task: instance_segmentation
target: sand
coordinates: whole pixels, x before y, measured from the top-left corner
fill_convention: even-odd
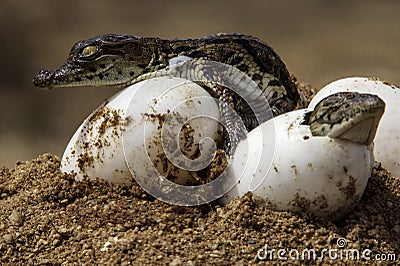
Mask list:
[[[345,256],[344,251],[354,249],[365,252],[372,260],[376,254],[394,254],[398,260],[400,249],[400,179],[393,177],[377,164],[361,201],[349,215],[335,223],[322,220],[309,213],[276,212],[268,209],[264,202],[254,199],[250,193],[226,206],[212,204],[195,207],[178,207],[157,200],[148,195],[138,186],[121,186],[98,180],[75,181],[74,176],[59,172],[60,158],[51,154],[43,154],[36,159],[18,163],[11,169],[4,168],[0,170],[0,227],[1,231],[0,244],[1,263],[10,264],[18,263],[25,264],[137,264],[202,265],[207,264],[234,265],[247,265],[267,262],[297,264],[305,263],[318,264],[346,262],[357,264],[370,262],[362,259],[356,260]],[[315,249],[317,257],[323,249],[337,249],[337,240],[344,237],[348,244],[342,249],[342,259],[330,260],[328,254],[322,259],[291,260],[288,253],[284,254],[289,260],[279,260],[276,252],[272,260],[269,255],[273,249],[297,250],[299,254],[306,249]]]
[[[393,260],[400,261],[400,179],[392,176],[377,163],[363,197],[353,211],[336,223],[323,220],[308,213],[277,212],[269,209],[267,203],[255,198],[250,193],[224,207],[215,203],[194,207],[181,207],[168,204],[153,198],[137,185],[127,186],[111,184],[101,180],[76,181],[72,175],[65,174],[60,171],[60,158],[55,155],[46,153],[33,160],[17,162],[13,168],[0,168],[0,260],[1,264],[65,264],[91,265],[98,264],[202,265],[209,264],[225,265],[278,264],[335,264],[342,263],[359,265],[383,258],[394,264]],[[315,93],[310,86],[299,84],[308,99]]]

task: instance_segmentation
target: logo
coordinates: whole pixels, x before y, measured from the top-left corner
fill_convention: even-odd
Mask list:
[[[154,93],[154,97],[146,113],[139,119],[145,119],[143,128],[139,134],[134,122],[124,126],[123,142],[124,154],[127,165],[136,181],[153,197],[172,204],[187,206],[199,205],[213,201],[224,195],[236,185],[243,173],[235,173],[235,177],[226,174],[233,157],[228,158],[228,167],[213,180],[204,184],[196,185],[183,185],[179,183],[187,179],[196,178],[196,173],[208,167],[216,157],[217,151],[217,140],[224,141],[226,136],[220,133],[224,131],[230,141],[239,138],[235,133],[240,129],[247,134],[246,127],[241,115],[227,102],[236,100],[229,99],[230,95],[239,96],[250,109],[259,124],[272,118],[272,113],[267,100],[258,85],[248,76],[233,66],[212,61],[202,60],[193,60],[186,57],[172,62],[169,68],[161,70],[154,74],[154,78],[145,81],[130,100],[127,115],[133,113],[138,104],[147,97],[149,93]],[[160,78],[169,79],[170,86],[160,89]],[[206,88],[211,95],[198,92],[199,88],[203,91],[199,84]],[[263,181],[259,179],[251,187],[256,188]],[[141,145],[133,145],[133,140],[140,139]],[[262,151],[258,156],[258,163],[262,157]],[[215,125],[226,130],[217,130]],[[269,166],[272,162],[261,162]],[[244,136],[241,142],[247,142]],[[261,147],[264,143],[256,143]],[[216,136],[216,130],[221,135]],[[171,181],[167,176],[173,176]],[[179,99],[180,94],[185,95]],[[159,89],[159,94],[154,92]],[[248,152],[251,147],[247,146]],[[133,121],[138,118],[133,117]],[[270,148],[274,149],[275,145]]]

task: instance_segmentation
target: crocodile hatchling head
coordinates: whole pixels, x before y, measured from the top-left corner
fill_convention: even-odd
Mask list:
[[[143,38],[128,35],[106,34],[102,34],[86,40],[78,41],[72,48],[68,58],[64,64],[59,68],[54,70],[42,70],[34,77],[33,82],[36,87],[46,87],[50,89],[60,87],[99,86],[107,86],[122,87],[142,74],[144,70],[149,64],[152,58],[152,54],[149,49],[148,45],[143,44]]]
[[[385,109],[385,103],[382,99],[375,95],[369,94],[363,94],[355,92],[338,92],[327,97],[320,101],[316,106],[314,110],[306,114],[304,124],[309,125],[313,136],[327,136],[341,139],[368,145],[372,143],[375,137],[379,123]]]

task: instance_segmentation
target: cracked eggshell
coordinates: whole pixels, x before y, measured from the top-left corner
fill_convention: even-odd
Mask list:
[[[367,93],[379,96],[386,103],[385,111],[380,121],[374,142],[374,150],[375,160],[382,163],[382,166],[389,170],[395,177],[400,177],[400,123],[397,121],[400,121],[400,88],[375,79],[359,77],[352,77],[338,80],[327,85],[316,94],[310,103],[309,108],[312,109],[316,106],[319,101],[331,94],[343,91],[355,91],[361,93]]]
[[[130,170],[138,170],[142,167],[138,158],[148,159],[150,155],[158,171],[163,175],[172,175],[183,180],[192,178],[191,173],[175,166],[165,159],[162,163],[154,161],[163,156],[163,148],[161,142],[157,141],[160,135],[162,122],[160,119],[175,107],[185,101],[196,98],[190,108],[183,109],[188,113],[179,113],[180,118],[189,117],[200,114],[204,108],[215,117],[219,116],[218,104],[213,100],[203,100],[196,97],[205,97],[204,99],[213,99],[206,91],[195,83],[180,78],[160,77],[135,84],[118,93],[105,102],[84,121],[72,137],[65,150],[61,163],[61,171],[69,173],[75,173],[78,180],[84,177],[104,179],[111,182],[129,184],[134,181]],[[219,127],[218,123],[205,122],[200,118],[189,121],[190,129],[190,138],[188,143],[185,138],[179,140],[184,153],[189,156],[194,154],[197,150],[197,144],[202,137],[206,135],[214,139],[218,138]],[[125,154],[135,155],[136,159],[134,166],[126,162]],[[144,147],[145,140],[153,143],[156,148],[149,151]],[[137,153],[131,154],[133,149]],[[149,115],[154,116],[149,120]],[[136,168],[131,169],[127,166]]]
[[[227,170],[228,177],[241,178],[222,200],[225,204],[237,196],[242,196],[249,191],[260,197],[267,197],[277,210],[289,210],[298,211],[304,208],[323,218],[337,220],[351,210],[361,197],[365,189],[373,167],[373,155],[370,147],[346,141],[324,137],[313,137],[308,126],[300,124],[307,109],[302,109],[278,116],[264,123],[249,133],[247,141],[241,141]]]

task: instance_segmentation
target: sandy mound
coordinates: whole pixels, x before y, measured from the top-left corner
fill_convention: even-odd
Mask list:
[[[2,234],[0,238],[1,263],[58,264],[66,263],[91,264],[105,263],[110,264],[144,263],[177,265],[184,264],[202,265],[206,263],[233,264],[249,264],[267,261],[271,262],[269,255],[273,252],[273,262],[280,264],[285,261],[278,259],[277,249],[283,248],[289,264],[310,262],[317,263],[323,249],[337,249],[338,238],[345,238],[348,244],[335,252],[339,258],[331,262],[369,263],[361,258],[362,251],[373,260],[377,254],[395,254],[398,258],[400,249],[400,181],[378,166],[374,171],[362,200],[350,214],[336,224],[321,220],[307,213],[299,214],[271,211],[265,205],[248,195],[224,207],[212,204],[198,207],[183,207],[173,206],[150,197],[138,186],[119,186],[96,180],[75,181],[73,177],[59,172],[60,158],[50,154],[44,154],[33,160],[17,163],[13,169],[0,169],[0,226]],[[292,249],[298,250],[300,258],[304,250],[315,249],[317,258],[300,261],[290,260],[289,255],[296,256],[296,252],[288,253]],[[356,248],[360,254],[360,260],[352,260],[345,252]],[[324,262],[329,262],[329,253],[325,252]],[[267,255],[264,261],[257,258],[258,252],[261,257]]]

